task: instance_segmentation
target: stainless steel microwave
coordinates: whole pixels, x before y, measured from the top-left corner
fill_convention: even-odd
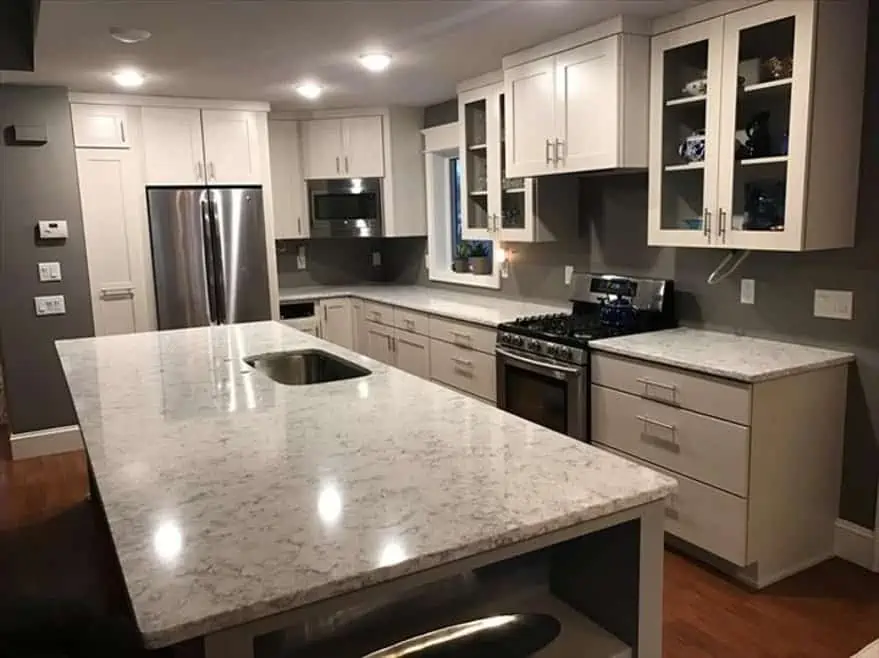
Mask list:
[[[382,237],[382,178],[352,178],[348,179],[316,180],[308,181],[310,224],[312,238],[359,237]]]

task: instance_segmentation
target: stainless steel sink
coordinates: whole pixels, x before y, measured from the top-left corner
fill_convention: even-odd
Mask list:
[[[357,378],[372,374],[370,371],[324,351],[316,349],[261,354],[244,358],[244,362],[279,383],[287,385],[308,385]]]

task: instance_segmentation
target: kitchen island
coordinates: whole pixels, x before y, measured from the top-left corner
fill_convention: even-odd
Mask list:
[[[274,322],[63,341],[56,344],[83,433],[95,502],[104,514],[134,617],[148,648],[196,646],[209,658],[262,656],[260,639],[290,628],[307,628],[337,614],[396,600],[423,586],[480,576],[496,564],[513,564],[510,573],[530,572],[514,560],[536,555],[546,577],[545,597],[564,620],[562,635],[573,634],[579,647],[589,646],[582,638],[590,634],[606,656],[660,656],[664,499],[676,487],[672,479],[439,386]],[[242,358],[266,352],[320,349],[370,371],[369,376],[309,386],[283,386],[245,364]],[[535,604],[529,600],[515,604],[483,602],[473,610],[515,612]]]

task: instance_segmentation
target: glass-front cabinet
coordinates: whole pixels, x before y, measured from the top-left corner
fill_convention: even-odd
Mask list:
[[[820,15],[814,0],[775,0],[657,35],[652,39],[649,189],[649,245],[781,250],[792,251],[852,246],[857,180],[858,175],[864,51],[863,15],[856,0],[822,3]],[[833,218],[826,211],[836,209]]]
[[[545,181],[539,183],[546,193],[539,196],[537,179],[508,177],[504,144],[505,113],[502,74],[498,73],[496,82],[471,88],[464,82],[459,89],[458,101],[459,112],[460,158],[462,165],[462,240],[494,240],[510,242],[534,242],[557,240],[562,232],[558,227],[564,222],[576,229],[575,180],[565,181],[561,184]]]

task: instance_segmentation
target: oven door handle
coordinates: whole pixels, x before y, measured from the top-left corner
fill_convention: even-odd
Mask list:
[[[496,347],[496,353],[514,362],[528,365],[539,368],[544,372],[549,371],[561,372],[572,375],[577,375],[581,373],[582,369],[554,363],[543,362],[510,352],[500,347]]]

